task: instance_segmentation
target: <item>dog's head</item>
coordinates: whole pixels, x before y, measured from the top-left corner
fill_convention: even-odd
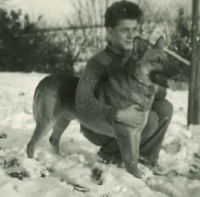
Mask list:
[[[137,36],[134,40],[134,54],[137,58],[137,62],[136,64],[139,69],[142,69],[143,73],[149,77],[151,81],[152,82],[160,85],[163,87],[168,88],[168,80],[176,77],[180,75],[182,71],[178,68],[172,65],[169,61],[167,53],[164,50],[165,45],[163,36],[162,38],[161,36],[154,45],[151,44],[147,41],[138,37]]]

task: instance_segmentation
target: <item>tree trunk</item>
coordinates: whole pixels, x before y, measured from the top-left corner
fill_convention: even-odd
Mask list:
[[[190,73],[189,92],[188,111],[188,126],[191,124],[200,124],[200,77],[200,56],[199,58],[200,49],[199,45],[200,45],[198,36],[199,34],[199,0],[193,0],[193,8],[192,21],[193,19],[192,26],[192,55]]]

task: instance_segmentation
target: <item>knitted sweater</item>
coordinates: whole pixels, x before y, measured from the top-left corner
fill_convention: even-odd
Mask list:
[[[79,113],[93,117],[98,117],[111,124],[113,124],[116,117],[117,109],[98,100],[95,96],[95,89],[98,84],[102,81],[107,80],[114,74],[112,73],[121,72],[119,71],[125,68],[123,67],[127,61],[131,56],[131,51],[123,52],[113,47],[109,42],[107,47],[101,51],[90,58],[87,63],[85,70],[80,79],[77,87],[76,94],[76,107]],[[160,91],[158,93],[157,98],[164,98],[166,95],[166,91]]]

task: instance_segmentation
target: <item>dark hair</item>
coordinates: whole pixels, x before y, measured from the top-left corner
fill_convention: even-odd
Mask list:
[[[116,2],[109,7],[107,9],[105,13],[105,26],[106,28],[110,27],[114,27],[118,25],[119,20],[126,19],[134,19],[139,21],[141,19],[142,15],[142,11],[137,4],[133,3],[134,2],[124,1],[119,1],[121,2]]]

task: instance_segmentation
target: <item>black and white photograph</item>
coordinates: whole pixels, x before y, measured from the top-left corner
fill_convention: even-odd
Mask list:
[[[0,197],[200,197],[200,0],[0,0]]]

